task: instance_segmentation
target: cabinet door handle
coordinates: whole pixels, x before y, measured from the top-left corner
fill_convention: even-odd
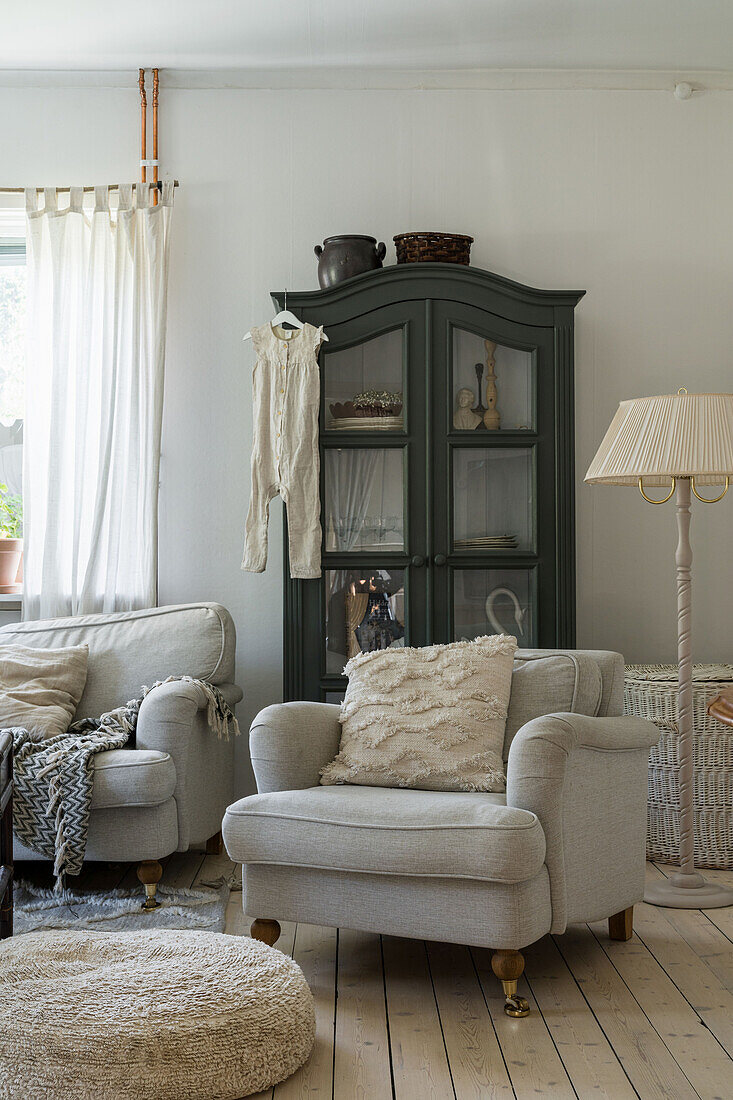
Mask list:
[[[414,555],[411,559],[410,563],[412,567],[419,568],[425,566],[425,558],[420,555]]]
[[[434,564],[440,567],[445,566],[447,562],[446,556],[442,554],[437,554],[434,558]]]

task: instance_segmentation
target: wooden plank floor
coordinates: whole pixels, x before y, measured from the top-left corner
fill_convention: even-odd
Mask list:
[[[610,942],[605,924],[575,925],[562,937],[547,937],[526,950],[527,968],[519,990],[532,1004],[529,1018],[511,1021],[502,1011],[503,999],[486,950],[304,925],[284,924],[278,947],[294,957],[304,971],[316,1001],[317,1041],[309,1062],[288,1081],[254,1100],[468,1100],[472,1098],[607,1098],[611,1100],[731,1100],[733,1093],[733,909],[704,912],[662,909],[642,904],[635,909],[635,934],[628,943]],[[172,857],[165,865],[164,882],[192,886],[232,870],[228,859],[194,852]],[[124,865],[97,865],[84,872],[87,885],[101,888],[134,883],[134,869]],[[233,892],[227,913],[227,933],[248,936],[249,920],[241,913],[241,895]],[[708,872],[710,878],[733,885],[733,873]],[[648,876],[657,879],[669,869],[649,864]],[[41,871],[27,864],[22,867],[37,878]]]

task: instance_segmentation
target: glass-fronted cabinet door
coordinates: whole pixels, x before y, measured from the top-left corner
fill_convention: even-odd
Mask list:
[[[424,306],[409,302],[395,303],[328,327],[329,342],[323,345],[320,358],[321,378],[320,453],[323,542],[322,579],[300,585],[303,624],[320,628],[303,641],[300,663],[304,698],[313,698],[316,683],[320,700],[338,702],[344,690],[343,667],[357,653],[424,643],[426,634],[426,465],[424,427],[427,397],[424,383],[425,347]]]
[[[435,302],[433,312],[433,416],[433,532],[430,574],[435,637],[444,640],[465,640],[492,633],[513,633],[521,648],[553,644],[557,634],[557,593],[553,585],[540,584],[541,576],[554,576],[558,537],[555,485],[555,447],[554,368],[552,330],[518,323],[465,303]]]

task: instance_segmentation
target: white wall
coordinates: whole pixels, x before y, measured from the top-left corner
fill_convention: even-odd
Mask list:
[[[161,153],[164,171],[179,177],[174,233],[161,493],[160,602],[215,599],[229,606],[237,624],[243,724],[281,692],[281,513],[273,503],[270,563],[263,577],[240,573],[242,532],[249,491],[251,346],[240,342],[244,330],[268,318],[270,288],[316,286],[315,243],[333,232],[369,232],[389,242],[395,232],[428,227],[474,234],[473,263],[538,287],[586,288],[577,313],[577,462],[581,478],[620,398],[678,389],[729,390],[733,384],[733,93],[714,91],[681,103],[662,91],[312,91],[162,90]],[[632,661],[670,661],[675,655],[674,509],[650,507],[633,491],[578,485],[578,645],[618,648]],[[138,96],[132,73],[129,90],[0,88],[0,142],[3,185],[84,183],[136,178]],[[713,507],[694,507],[696,658],[731,661],[733,498]],[[248,774],[242,751],[241,782]]]

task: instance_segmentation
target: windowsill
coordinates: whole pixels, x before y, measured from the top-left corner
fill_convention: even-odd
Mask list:
[[[0,593],[0,609],[5,610],[20,610],[22,605],[22,597],[21,593]]]

